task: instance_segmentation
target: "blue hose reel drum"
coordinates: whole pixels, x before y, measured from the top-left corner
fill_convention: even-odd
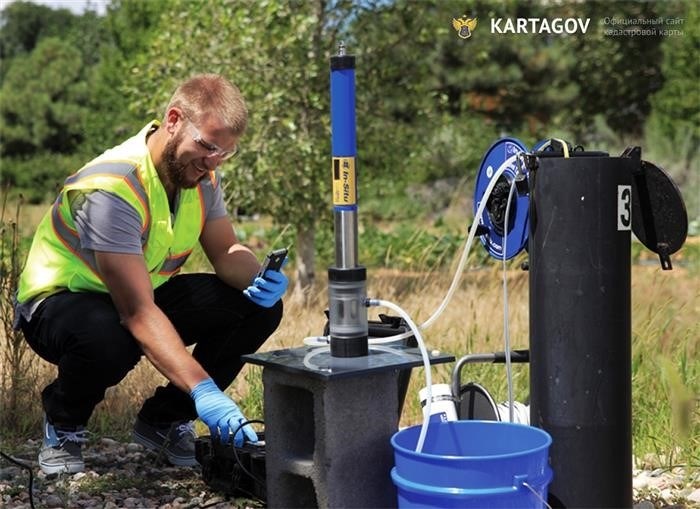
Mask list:
[[[479,220],[480,225],[489,231],[479,236],[480,240],[491,256],[498,259],[504,259],[503,247],[506,243],[505,259],[510,259],[526,248],[528,237],[529,197],[514,190],[508,215],[508,226],[505,225],[505,215],[510,187],[517,174],[517,154],[528,151],[526,146],[516,138],[502,138],[494,143],[487,151],[481,163],[476,180],[473,211],[476,214],[491,180],[500,168],[505,164],[505,169],[499,178],[487,200],[487,204]]]

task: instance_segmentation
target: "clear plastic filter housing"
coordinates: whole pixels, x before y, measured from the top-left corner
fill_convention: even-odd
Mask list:
[[[351,269],[329,269],[329,325],[331,340],[331,348],[333,355],[345,357],[353,357],[367,354],[368,321],[367,317],[365,267],[359,267]]]

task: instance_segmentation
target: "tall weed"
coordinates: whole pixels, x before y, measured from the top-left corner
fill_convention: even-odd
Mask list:
[[[15,433],[23,434],[33,427],[39,416],[35,402],[38,397],[38,381],[40,377],[40,367],[41,361],[37,359],[24,340],[22,332],[13,329],[14,316],[13,303],[18,280],[24,259],[24,243],[20,235],[19,222],[22,199],[18,200],[14,212],[8,210],[8,194],[6,191],[0,211],[0,320],[2,327],[0,334],[0,356],[2,360],[0,367],[0,430],[10,430]]]

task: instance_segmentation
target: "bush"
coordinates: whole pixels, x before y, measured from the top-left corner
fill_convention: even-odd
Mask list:
[[[84,156],[74,154],[70,155],[43,153],[29,158],[3,158],[0,162],[2,169],[0,185],[5,189],[9,189],[8,194],[15,196],[22,194],[28,203],[35,204],[51,202],[67,177],[83,166],[87,160]]]

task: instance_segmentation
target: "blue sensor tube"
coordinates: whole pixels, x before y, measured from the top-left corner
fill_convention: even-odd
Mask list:
[[[332,188],[335,232],[335,267],[329,268],[329,320],[331,357],[356,357],[368,355],[368,327],[366,302],[366,269],[358,265],[358,232],[356,158],[355,68],[355,56],[345,54],[345,46],[341,43],[338,54],[330,58],[330,66],[332,177]]]
[[[357,267],[357,190],[356,167],[356,124],[355,101],[355,56],[346,55],[344,45],[341,44],[339,53],[330,59],[331,128],[332,162],[332,192],[335,226],[336,268],[349,269]]]
[[[339,56],[331,58],[331,76],[330,80],[331,94],[331,100],[332,156],[337,157],[356,157],[356,125],[355,102],[355,80],[354,57],[350,56]],[[340,68],[334,70],[334,63]],[[353,65],[347,69],[342,66]]]
[[[345,47],[341,45],[339,54],[331,57],[330,66],[331,70],[330,83],[331,105],[331,132],[333,201],[334,211],[357,211],[356,153],[356,123],[355,100],[355,56],[345,54]],[[347,239],[350,244],[349,248],[353,249],[351,239]],[[347,225],[340,225],[340,229],[347,229]],[[345,218],[347,224],[352,218]]]

